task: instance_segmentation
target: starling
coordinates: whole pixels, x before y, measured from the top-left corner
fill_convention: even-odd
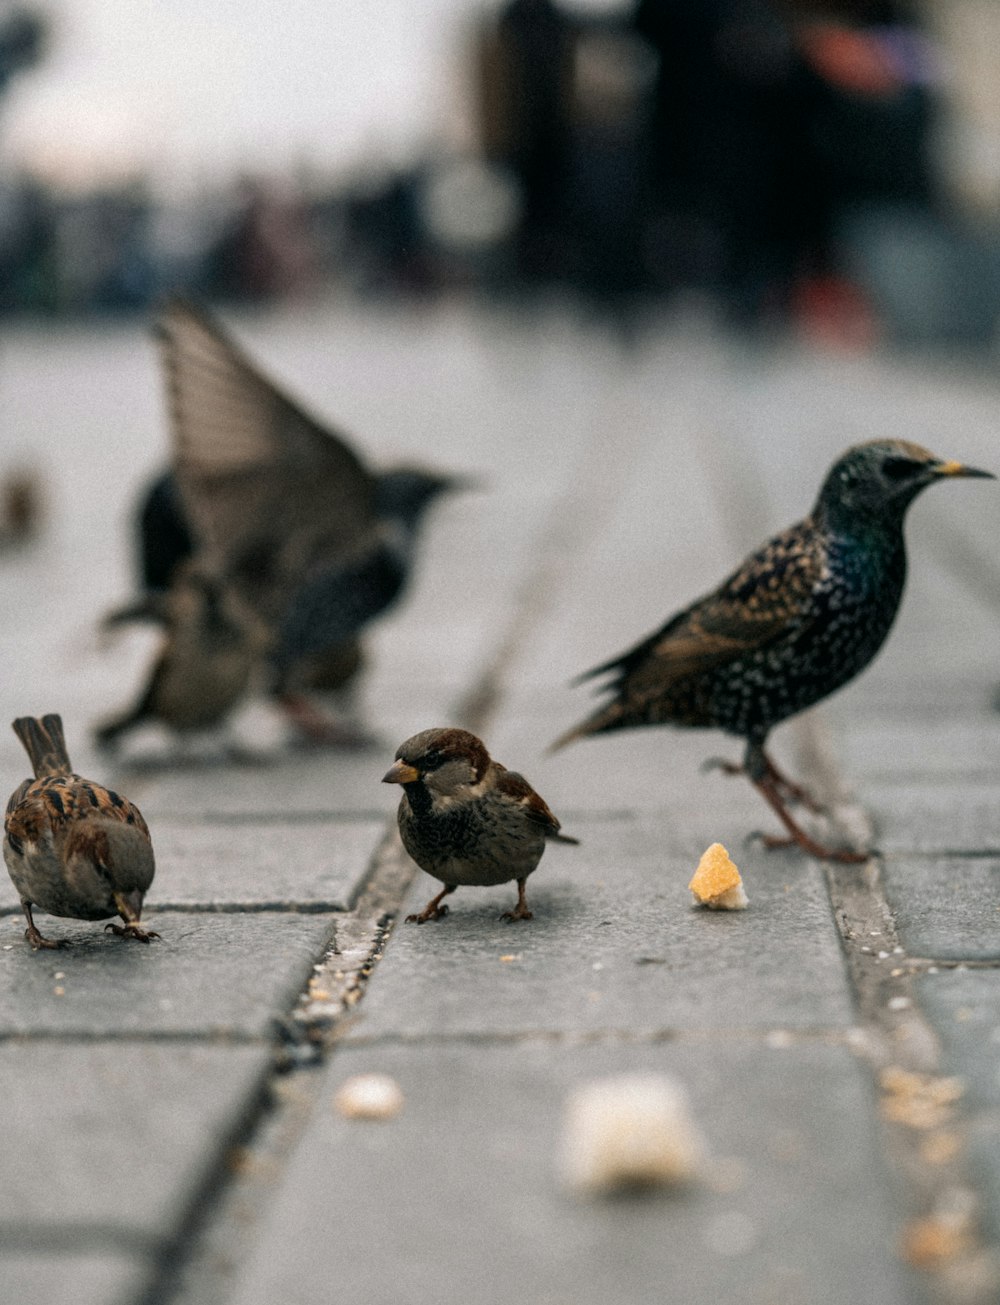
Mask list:
[[[500,918],[525,921],[533,918],[525,899],[526,878],[536,869],[548,840],[577,844],[577,840],[561,833],[559,821],[523,776],[492,760],[482,740],[467,731],[455,728],[426,729],[401,744],[383,782],[403,785],[398,812],[399,833],[407,851],[420,867],[445,885],[420,913],[406,917],[408,923],[440,919],[449,912],[442,899],[461,885],[490,886],[516,880],[519,899],[514,909]]]
[[[877,653],[892,626],[904,588],[906,565],[903,523],[908,506],[926,486],[946,477],[993,477],[990,473],[938,458],[919,445],[887,439],[850,447],[830,468],[812,513],[753,552],[719,588],[688,607],[630,650],[582,675],[576,682],[606,674],[613,677],[603,690],[612,696],[597,712],[555,742],[555,749],[575,739],[627,727],[660,724],[717,728],[747,740],[743,766],[723,765],[729,773],[745,773],[782,821],[790,837],[765,840],[770,847],[795,843],[817,858],[863,861],[861,854],[829,850],[807,834],[787,809],[796,800],[818,809],[803,789],[782,776],[764,749],[771,728],[825,698],[864,669]]]
[[[107,625],[146,617],[159,618],[166,609],[150,591],[167,584],[189,564],[233,597],[267,633],[266,654],[257,658],[267,669],[272,693],[298,725],[313,737],[357,741],[357,733],[337,728],[308,698],[308,689],[339,690],[349,685],[363,662],[362,635],[367,625],[401,597],[412,569],[419,527],[429,505],[442,493],[468,485],[461,478],[417,468],[397,467],[379,473],[369,469],[344,437],[319,424],[264,376],[206,312],[178,300],[168,304],[157,325],[166,377],[173,444],[173,470],[153,484],[138,517],[140,565],[147,596],[107,618]],[[215,715],[220,722],[234,705],[229,694],[221,694]]]

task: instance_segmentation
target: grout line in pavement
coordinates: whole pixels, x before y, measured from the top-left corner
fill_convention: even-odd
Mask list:
[[[184,1298],[211,1305],[225,1301],[228,1287],[217,1266],[234,1258],[231,1248],[246,1244],[247,1207],[261,1215],[293,1148],[311,1116],[317,1085],[312,1070],[334,1050],[391,938],[395,918],[416,871],[399,842],[392,819],[373,859],[372,867],[357,896],[356,909],[338,919],[336,945],[319,963],[282,1029],[284,1045],[278,1052],[277,1111],[257,1118],[251,1152],[263,1149],[268,1158],[269,1182],[241,1181],[241,1174],[220,1174],[215,1194],[216,1209],[200,1204],[197,1219],[190,1220],[186,1243],[178,1244],[176,1261],[139,1305],[163,1305]],[[597,410],[577,472],[540,523],[533,563],[514,599],[511,620],[490,661],[456,703],[455,720],[480,733],[502,700],[504,672],[555,595],[571,561],[594,535],[596,518],[615,507],[614,486],[626,473],[638,449],[637,439],[608,439]],[[580,511],[581,498],[591,511]]]

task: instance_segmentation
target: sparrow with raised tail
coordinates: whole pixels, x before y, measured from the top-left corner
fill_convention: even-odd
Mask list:
[[[401,744],[383,782],[403,785],[403,792],[397,812],[402,843],[416,864],[445,885],[420,913],[405,917],[409,923],[441,919],[449,910],[442,900],[459,886],[492,886],[516,880],[518,904],[500,918],[512,920],[532,920],[525,896],[526,879],[539,864],[547,840],[577,845],[578,840],[560,833],[560,822],[523,776],[492,760],[480,738],[459,728],[439,728],[422,731]]]
[[[24,935],[34,949],[68,946],[68,941],[43,938],[33,921],[32,906],[59,917],[94,920],[120,915],[125,925],[113,923],[104,926],[119,936],[147,943],[159,935],[140,926],[142,903],[154,876],[154,856],[148,827],[137,807],[124,797],[74,773],[67,754],[61,717],[52,713],[40,718],[22,717],[12,723],[32,762],[35,778],[23,780],[8,803],[4,825],[3,855],[29,925]]]
[[[419,527],[429,505],[444,492],[470,485],[456,477],[404,466],[376,474],[342,436],[316,421],[265,377],[210,315],[178,299],[166,306],[157,324],[166,383],[173,450],[171,478],[157,483],[140,518],[143,581],[170,584],[179,563],[192,553],[200,572],[214,577],[243,603],[269,635],[259,663],[267,668],[272,693],[305,733],[335,741],[358,741],[358,730],[338,731],[307,696],[311,688],[341,690],[364,662],[359,640],[367,625],[400,598],[412,570]],[[118,619],[149,613],[147,603],[124,609]],[[230,709],[220,698],[219,718]]]
[[[795,844],[816,857],[851,862],[866,860],[864,853],[829,849],[807,834],[787,808],[790,801],[821,809],[802,788],[782,775],[764,750],[771,728],[826,697],[866,668],[886,639],[902,599],[906,570],[903,522],[910,503],[929,485],[954,477],[992,477],[991,473],[939,458],[914,443],[885,439],[850,447],[830,468],[811,514],[767,542],[715,590],[678,614],[631,649],[578,678],[610,674],[609,701],[552,745],[556,749],[575,739],[629,727],[659,724],[716,727],[747,740],[743,764],[720,763],[728,773],[745,773],[784,825],[789,837],[764,839],[767,846]]]

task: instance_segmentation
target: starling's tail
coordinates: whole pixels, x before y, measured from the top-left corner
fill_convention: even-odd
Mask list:
[[[12,723],[12,727],[25,748],[31,761],[36,778],[62,775],[73,772],[67,752],[61,717],[57,714],[47,714],[40,719],[29,717],[18,718]]]
[[[556,739],[546,751],[550,754],[559,750],[575,740],[594,734],[614,729],[623,723],[624,709],[620,703],[613,702]]]

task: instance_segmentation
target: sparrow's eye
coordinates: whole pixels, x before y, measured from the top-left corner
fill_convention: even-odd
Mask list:
[[[912,459],[900,456],[886,457],[882,465],[882,471],[886,478],[892,481],[899,482],[912,478],[920,469],[922,464]]]
[[[444,761],[443,755],[438,750],[432,750],[424,754],[421,768],[424,770],[433,770],[439,767]]]

